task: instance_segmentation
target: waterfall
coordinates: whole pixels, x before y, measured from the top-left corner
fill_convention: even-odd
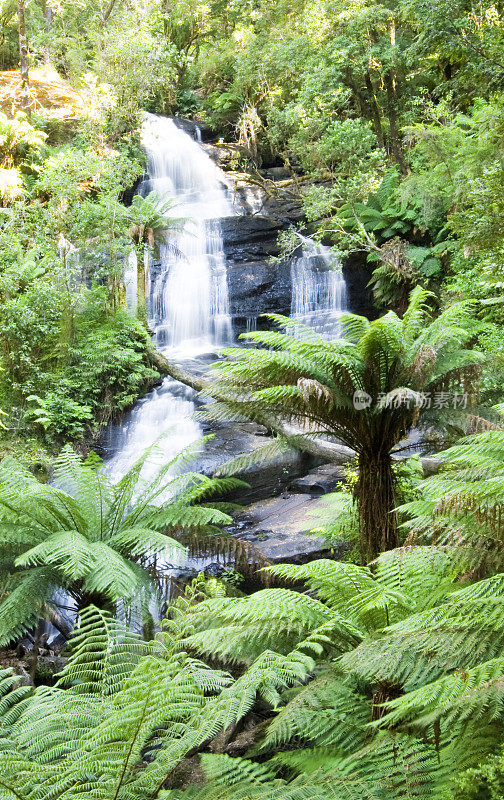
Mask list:
[[[193,417],[195,392],[169,377],[136,404],[135,408],[127,415],[122,424],[110,426],[108,433],[108,442],[104,446],[115,454],[106,463],[106,467],[113,480],[119,480],[140,457],[146,449],[154,445],[160,435],[171,428],[170,434],[162,439],[158,447],[154,449],[142,472],[142,477],[147,480],[155,475],[158,469],[168,462],[179,452],[190,445],[201,436],[201,427]]]
[[[178,360],[186,361],[232,341],[232,333],[229,307],[226,266],[219,218],[235,214],[224,176],[201,146],[170,119],[146,113],[142,129],[142,144],[147,154],[148,176],[138,189],[144,196],[154,190],[162,201],[171,200],[174,204],[169,215],[184,220],[182,230],[160,245],[160,259],[147,258],[149,326],[153,329],[155,346]],[[110,426],[105,448],[111,455],[105,466],[117,481],[160,435],[171,429],[145,465],[142,475],[147,479],[160,464],[165,464],[178,452],[202,436],[202,428],[194,419],[194,392],[168,377],[162,384],[140,401],[119,426]],[[136,256],[131,254],[125,273],[127,304],[132,311],[136,302],[135,283],[137,279]],[[197,371],[201,364],[191,365]]]
[[[232,339],[227,283],[226,266],[219,218],[234,215],[234,211],[224,176],[201,146],[170,119],[146,113],[142,133],[142,144],[147,154],[148,164],[148,179],[141,184],[140,191],[144,196],[154,190],[162,201],[170,200],[174,202],[170,215],[184,221],[183,230],[160,246],[160,262],[150,261],[150,290],[148,304],[150,324],[155,333],[156,347],[174,349],[183,354],[206,351],[217,345],[227,345]]]
[[[291,282],[292,288],[291,317],[309,327],[328,340],[339,337],[341,331],[340,324],[341,314],[347,309],[347,298],[346,285],[339,261],[331,249],[315,242],[308,238],[300,236],[302,247],[301,253],[294,256],[291,262]],[[295,335],[301,335],[294,329]]]

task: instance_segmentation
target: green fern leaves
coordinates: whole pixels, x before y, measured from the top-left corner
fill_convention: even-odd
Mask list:
[[[0,796],[36,800],[151,800],[220,800],[329,800],[341,797],[357,800],[404,800],[408,798],[448,798],[459,771],[477,763],[495,748],[502,726],[504,694],[504,640],[502,632],[504,579],[502,575],[454,589],[459,567],[443,549],[420,547],[388,552],[367,568],[324,560],[302,566],[280,565],[268,569],[278,580],[293,581],[306,592],[282,588],[268,588],[248,597],[230,598],[198,580],[172,605],[169,617],[152,643],[143,642],[107,612],[92,606],[82,611],[80,628],[72,635],[68,660],[55,687],[21,688],[7,669],[0,674]],[[187,767],[199,780],[183,789],[175,788]]]
[[[468,348],[474,329],[468,303],[452,306],[432,321],[429,311],[430,293],[416,286],[403,319],[392,311],[371,322],[355,315],[343,315],[344,336],[329,343],[309,329],[301,339],[288,335],[292,321],[280,315],[269,316],[282,330],[260,331],[243,335],[257,347],[224,351],[228,358],[215,364],[215,393],[220,402],[214,412],[222,416],[223,404],[234,417],[258,419],[266,417],[284,420],[294,425],[289,438],[293,446],[303,449],[307,438],[332,437],[357,452],[360,476],[353,492],[359,519],[360,543],[363,560],[372,560],[381,551],[395,548],[398,543],[395,514],[394,477],[390,461],[391,453],[421,418],[426,425],[447,426],[466,415],[463,408],[450,408],[450,420],[432,402],[438,391],[470,392],[475,366],[483,361],[483,355]]]
[[[142,471],[149,450],[115,486],[101,469],[99,460],[90,458],[83,462],[69,446],[63,449],[56,462],[54,475],[55,485],[43,485],[9,458],[0,463],[0,578],[3,601],[0,607],[0,644],[5,644],[19,636],[54,604],[56,591],[61,588],[66,591],[78,611],[91,602],[103,608],[111,607],[119,599],[127,602],[135,596],[148,598],[157,592],[156,581],[172,564],[180,564],[185,558],[186,549],[178,540],[191,533],[202,534],[219,530],[218,526],[230,521],[230,517],[220,509],[207,505],[208,498],[216,492],[225,493],[240,483],[231,478],[212,479],[189,472],[177,477],[177,468],[192,456],[192,450],[181,454],[160,469],[146,485]]]

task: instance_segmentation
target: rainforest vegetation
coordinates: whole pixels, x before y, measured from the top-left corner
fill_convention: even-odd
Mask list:
[[[504,800],[504,45],[504,6],[487,0],[80,0],[0,0],[0,800]],[[227,168],[271,199],[283,191],[298,210],[296,227],[366,273],[374,313],[342,315],[339,335],[327,340],[281,313],[271,314],[198,373],[156,351],[149,322],[143,258],[155,260],[164,244],[175,249],[183,221],[157,192],[135,193],[148,167],[140,136],[145,112],[195,121],[207,140],[231,155]],[[323,557],[272,564],[247,542],[228,532],[249,467],[290,451],[333,463],[346,453],[345,481],[327,495],[311,525],[328,544]],[[198,465],[199,442],[144,469],[163,438],[115,480],[103,465],[102,436],[167,374],[200,394],[207,431],[230,420],[260,425],[269,436],[264,446],[226,462],[211,475]],[[174,569],[200,550],[228,553],[229,569],[173,582]],[[271,271],[300,247],[294,228],[283,225]],[[138,263],[138,302],[133,310],[126,302],[125,270],[133,253]],[[436,457],[427,478],[419,455]]]

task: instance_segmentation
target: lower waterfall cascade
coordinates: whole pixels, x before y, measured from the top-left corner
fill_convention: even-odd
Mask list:
[[[138,189],[143,196],[155,191],[162,202],[172,200],[171,217],[184,220],[182,229],[160,246],[159,259],[146,257],[147,311],[156,347],[170,357],[184,362],[232,342],[226,268],[219,218],[235,215],[225,177],[197,141],[178,127],[172,119],[146,113],[142,130],[142,143],[147,155],[148,175]],[[144,468],[146,475],[161,458],[165,463],[177,452],[201,437],[201,427],[194,419],[193,393],[169,377],[140,401],[121,426],[111,426],[106,449],[113,454],[106,466],[113,477],[119,479],[149,446],[153,445],[162,434],[173,428]],[[133,255],[128,261],[125,277],[127,304],[133,314],[136,307],[137,262]]]

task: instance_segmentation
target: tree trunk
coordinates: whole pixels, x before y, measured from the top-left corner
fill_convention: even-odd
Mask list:
[[[148,283],[148,273],[146,270],[144,244],[141,242],[136,248],[137,262],[137,309],[136,316],[146,324],[147,324],[147,305]]]
[[[171,3],[170,0],[162,0],[161,7],[163,18],[163,30],[165,38],[171,41],[171,23],[170,16],[172,13]]]
[[[359,454],[359,477],[354,492],[354,498],[358,504],[361,545],[363,561],[373,560],[381,551],[392,549],[398,546],[397,517],[394,512],[395,504],[395,478],[392,467],[392,457],[387,451],[384,456],[378,457],[363,453]],[[264,426],[270,431],[287,440],[294,449],[310,454],[327,463],[346,464],[355,456],[355,452],[349,447],[318,437],[308,437],[299,430],[285,421],[258,409],[253,420]],[[168,361],[161,353],[154,351],[151,355],[151,361],[162,374],[166,374],[195,390],[225,403],[226,399],[210,381],[194,375]],[[432,458],[421,459],[425,476],[436,474],[442,462]],[[222,465],[216,473],[222,470]]]
[[[389,121],[390,135],[390,146],[391,152],[402,173],[406,174],[407,170],[403,155],[401,139],[397,125],[396,106],[396,95],[393,78],[389,71],[385,76],[384,81],[386,90],[387,106],[387,116]]]
[[[358,461],[359,476],[354,491],[354,498],[357,504],[359,523],[360,551],[363,563],[367,563],[377,557],[380,552],[393,549],[398,546],[397,517],[394,511],[395,505],[395,478],[392,467],[392,460],[389,452],[378,455],[364,451],[359,454]]]
[[[45,23],[45,31],[48,35],[51,29],[53,20],[53,8],[52,4],[53,0],[44,0],[43,5],[43,12]]]
[[[381,120],[380,113],[376,99],[374,89],[369,72],[366,72],[365,77],[365,81],[372,117],[374,130],[377,137],[378,143],[381,148],[385,149],[385,142]]]
[[[353,102],[356,111],[359,116],[366,116],[365,108],[366,102],[352,71],[350,67],[345,68],[345,82],[352,92]]]
[[[116,4],[116,0],[110,0],[105,10],[104,10],[101,23],[101,27],[104,27],[106,24]]]
[[[35,686],[39,655],[41,638],[44,630],[44,622],[41,619],[37,624],[34,643],[30,656],[30,681],[32,686]]]
[[[19,44],[20,65],[21,85],[21,93],[22,107],[27,115],[28,119],[31,119],[31,101],[29,77],[29,67],[28,48],[26,30],[26,5],[25,0],[18,0],[18,22]]]

